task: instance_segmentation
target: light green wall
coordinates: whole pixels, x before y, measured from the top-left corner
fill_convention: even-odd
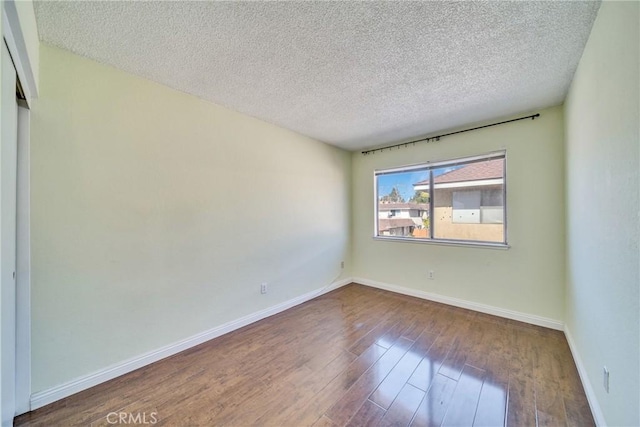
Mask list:
[[[543,317],[562,323],[564,307],[564,201],[563,116],[561,106],[540,111],[541,117],[535,120],[527,120],[444,138],[437,142],[427,143],[365,156],[359,153],[352,153],[353,177],[352,223],[353,227],[353,270],[354,276],[376,281]],[[374,219],[373,173],[377,169],[476,155],[503,149],[507,151],[507,197],[508,241],[512,248],[505,250],[372,240]],[[427,270],[435,270],[435,280],[427,280]]]
[[[573,81],[565,106],[566,120],[567,221],[568,227],[566,322],[608,426],[640,426],[640,251],[639,247],[640,233],[640,106],[639,58],[640,44],[640,8],[638,2],[603,2]],[[606,364],[610,371],[610,393],[606,393],[603,386],[603,368]]]
[[[39,99],[34,103],[31,118],[32,317],[33,392],[41,391],[309,292],[327,286],[339,276],[349,277],[349,232],[350,154],[344,151],[47,45],[41,45],[41,83]],[[258,285],[269,282],[269,293],[261,296]],[[345,259],[347,268],[341,272],[340,261]]]

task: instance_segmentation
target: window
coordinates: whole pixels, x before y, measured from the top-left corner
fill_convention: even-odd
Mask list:
[[[503,203],[503,195],[502,188],[491,188],[489,189],[453,191],[453,214],[452,221],[455,223],[478,223],[489,224],[493,223],[502,224],[504,208]]]
[[[498,246],[506,245],[505,152],[500,152],[467,158],[375,171],[376,209],[375,237],[422,241],[483,244]]]

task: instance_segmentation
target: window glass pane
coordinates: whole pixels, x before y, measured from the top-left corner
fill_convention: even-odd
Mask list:
[[[488,188],[482,191],[481,222],[491,224],[502,224],[504,221],[504,215],[503,190],[502,185],[496,185]]]
[[[377,199],[376,208],[377,236],[401,237],[417,239],[454,240],[460,241],[505,243],[504,156],[497,155],[492,157],[459,159],[448,162],[438,162],[438,166],[420,165],[375,172]]]
[[[503,190],[502,185],[497,185],[493,186],[487,186],[482,192],[482,206],[490,206],[501,207],[504,205],[503,200]]]
[[[504,220],[504,211],[503,207],[487,207],[483,206],[481,209],[481,222],[484,224],[502,224]]]
[[[480,223],[481,191],[475,190],[466,190],[464,191],[453,191],[452,196],[452,222],[457,223]]]
[[[429,206],[428,183],[429,172],[425,170],[415,171],[397,172],[380,175],[376,178],[378,201],[377,217],[378,225],[378,236],[388,236],[418,238],[430,238],[429,227]],[[426,180],[426,187],[418,184]]]
[[[503,217],[504,213],[503,192],[503,180],[504,158],[499,159],[483,160],[453,167],[434,169],[433,197],[434,209],[434,238],[438,239],[495,242],[504,242],[504,232]]]

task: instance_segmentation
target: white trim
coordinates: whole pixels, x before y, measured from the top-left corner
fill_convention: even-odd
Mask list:
[[[19,80],[25,95],[27,105],[31,105],[31,100],[37,98],[38,94],[36,80],[28,54],[27,49],[15,4],[15,0],[5,0],[2,16],[3,22],[2,28],[3,36],[6,41]]]
[[[16,243],[16,363],[16,416],[30,411],[31,379],[31,332],[30,289],[30,136],[29,124],[30,120],[30,111],[26,108],[19,106],[18,111],[17,154]]]
[[[433,238],[435,239],[427,238],[419,238],[395,236],[389,236],[380,235],[372,237],[374,240],[398,242],[439,245],[465,247],[471,247],[506,250],[506,249],[510,249],[510,245],[502,243],[478,241],[456,240]]]
[[[2,43],[0,47],[2,57],[0,61],[1,73],[0,125],[0,248],[0,414],[2,426],[10,426],[15,415],[16,379],[15,373],[16,363],[16,217],[17,136],[18,110],[15,94],[16,75],[6,44]]]
[[[130,372],[215,338],[303,303],[352,282],[352,278],[345,278],[323,288],[315,290],[268,308],[232,321],[153,351],[132,358],[44,391],[34,393],[31,397],[31,406],[32,410],[36,409],[84,390]]]
[[[434,183],[434,189],[459,188],[480,186],[499,185],[503,184],[503,178],[495,178],[493,179],[489,179],[469,181],[459,181],[447,183]],[[416,187],[413,188],[417,189]]]
[[[433,301],[480,312],[523,322],[552,329],[564,331],[564,324],[560,321],[539,316],[483,304],[428,292],[385,283],[358,277],[354,277],[353,282],[364,285],[419,298]]]
[[[594,420],[597,426],[606,426],[606,422],[601,408],[599,404],[594,390],[590,380],[587,374],[587,371],[581,358],[569,329],[567,325],[564,326],[564,333],[566,338],[580,377]]]

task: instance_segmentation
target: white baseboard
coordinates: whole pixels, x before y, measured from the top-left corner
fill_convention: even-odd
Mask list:
[[[606,422],[600,406],[596,397],[594,389],[589,378],[585,367],[575,345],[575,343],[568,327],[565,324],[564,332],[580,377],[594,420],[597,426],[606,426]]]
[[[354,277],[353,282],[385,290],[432,301],[476,311],[501,317],[558,330],[564,331],[564,324],[560,321],[539,316],[519,312],[469,301],[428,292],[385,283],[358,277]]]
[[[84,390],[115,378],[205,342],[298,305],[352,282],[352,278],[346,278],[335,282],[326,287],[312,291],[292,299],[252,314],[243,317],[153,351],[132,358],[44,391],[32,394],[30,402],[32,411],[36,409]]]

